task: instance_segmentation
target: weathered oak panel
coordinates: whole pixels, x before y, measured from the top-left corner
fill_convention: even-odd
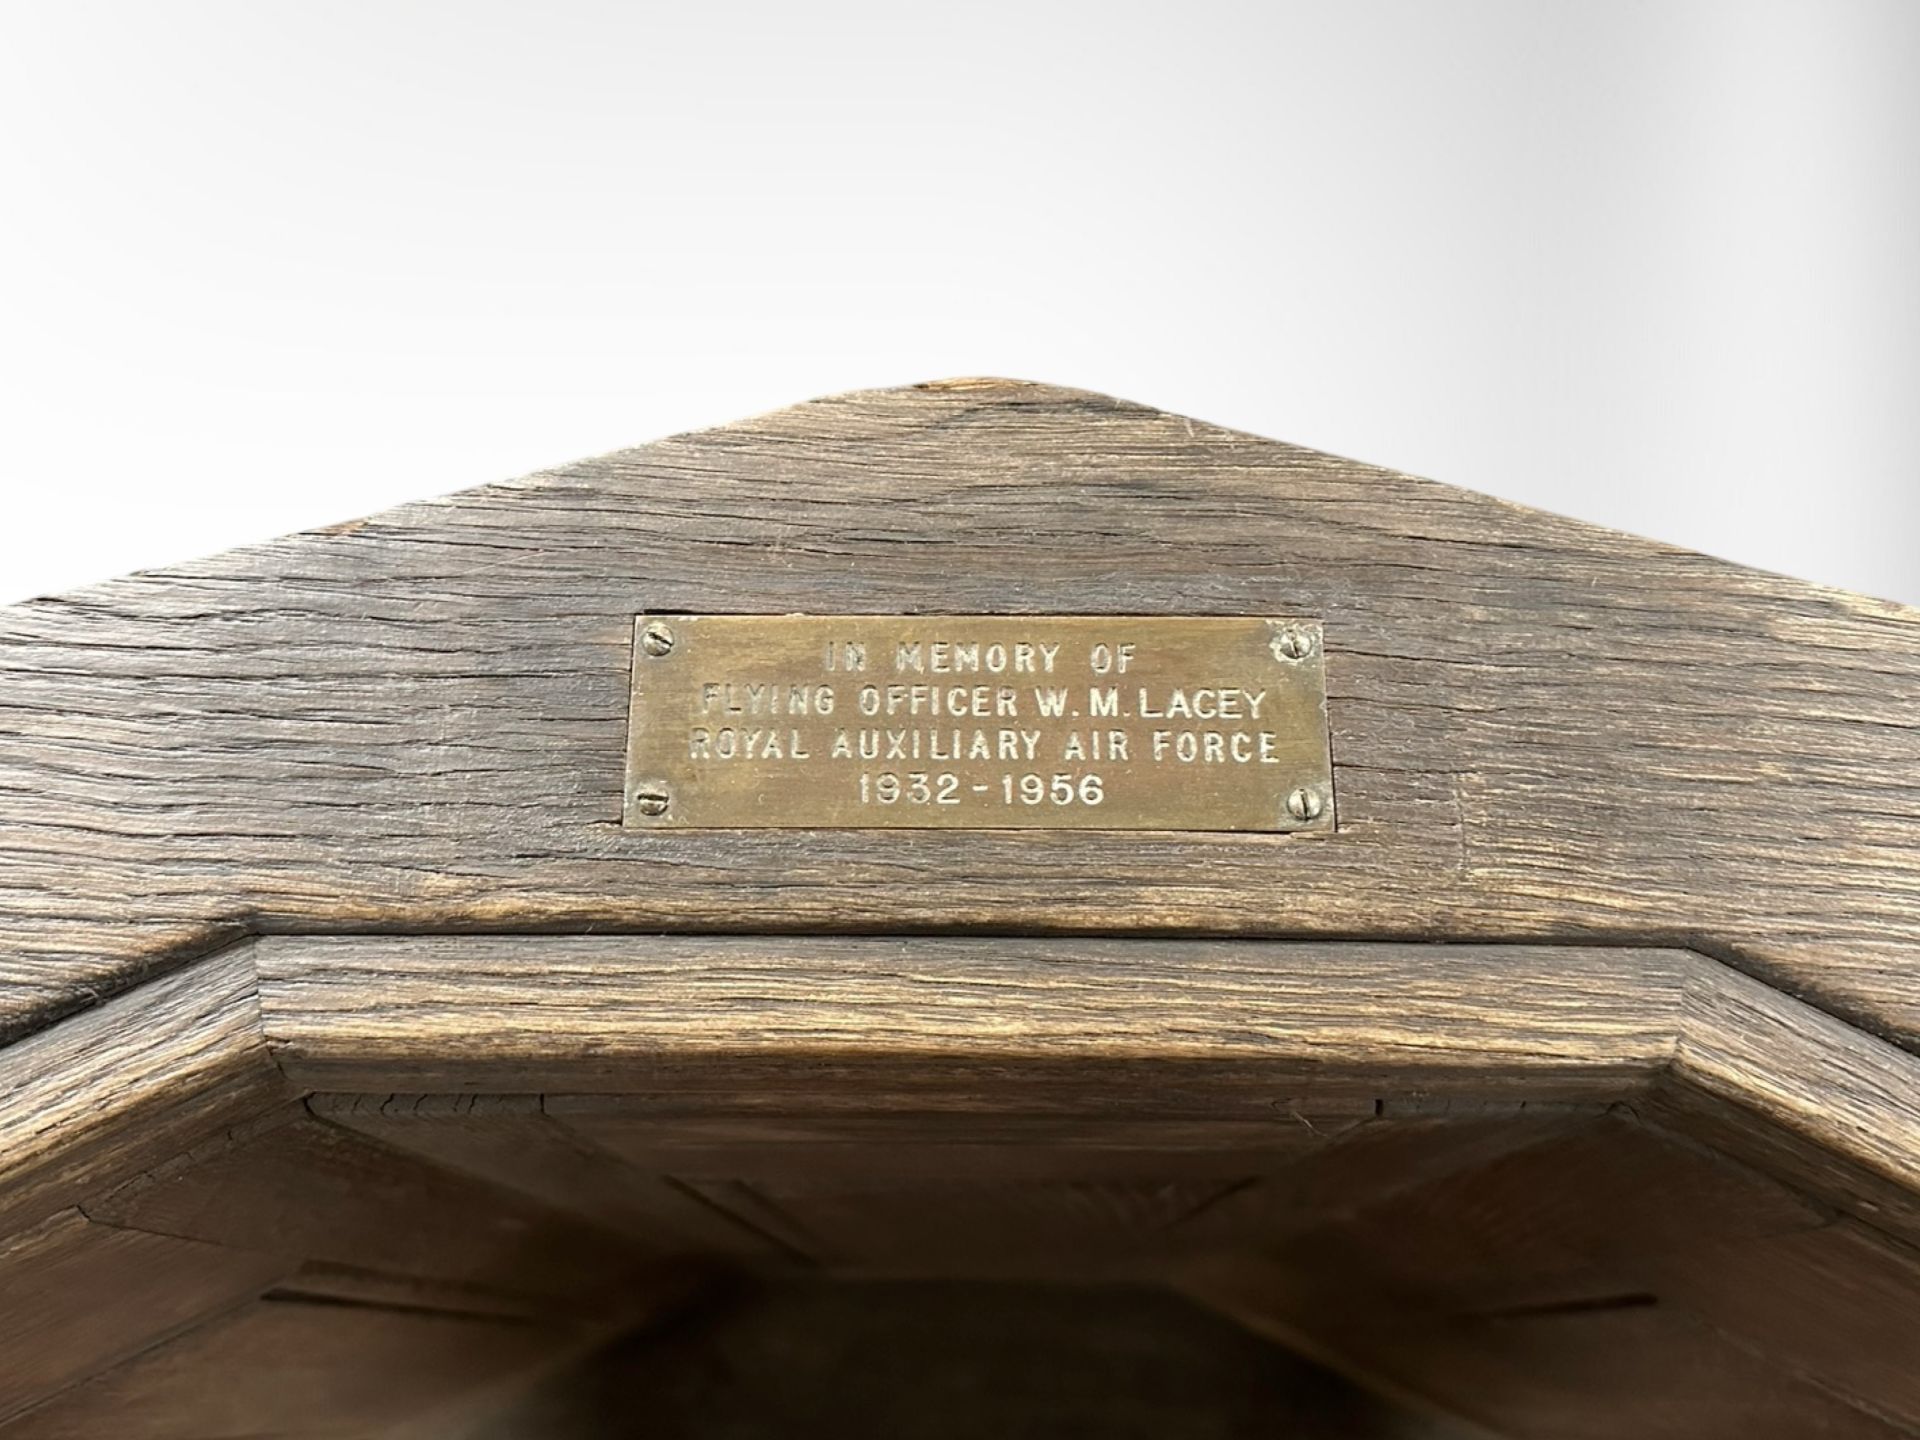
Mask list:
[[[475,1285],[548,1300],[551,1308],[580,1314],[617,1295],[624,1280],[641,1273],[641,1259],[613,1236],[502,1188],[443,1169],[300,1112],[212,1143],[91,1202],[89,1213],[116,1225],[384,1272]]]
[[[1301,1281],[1285,1264],[1243,1257],[1188,1276],[1188,1292],[1260,1333],[1333,1364],[1380,1394],[1416,1397],[1493,1434],[1519,1440],[1696,1440],[1733,1435],[1758,1440],[1804,1440],[1811,1435],[1846,1440],[1895,1440],[1915,1433],[1859,1395],[1842,1393],[1721,1332],[1684,1309],[1647,1294],[1596,1296],[1589,1302],[1495,1316],[1435,1316],[1369,1307]]]
[[[597,1338],[722,1282],[888,1274],[1173,1283],[1387,1395],[1468,1416],[1507,1436],[1920,1435],[1912,1361],[1920,1224],[1920,613],[1755,573],[1349,462],[1073,391],[993,381],[851,395],[0,613],[0,1041],[0,1426],[8,1436],[354,1434],[412,1415],[416,1434],[453,1434],[442,1400],[481,1413]],[[620,823],[635,614],[1302,615],[1320,619],[1337,805],[1310,819],[1318,834],[683,829]]]
[[[151,1350],[64,1392],[5,1428],[9,1440],[248,1440],[265,1435],[311,1440],[364,1436],[518,1370],[528,1370],[571,1342],[533,1325],[492,1319],[285,1301],[260,1301]]]
[[[767,1239],[671,1185],[660,1167],[630,1166],[574,1128],[550,1116],[547,1098],[537,1095],[481,1096],[380,1096],[330,1095],[313,1097],[312,1109],[328,1121],[567,1211],[622,1237],[641,1251],[666,1254],[687,1253],[765,1260],[774,1253]]]
[[[1906,1042],[1920,1037],[1920,617],[1912,611],[1750,571],[1378,469],[1079,392],[1004,382],[967,382],[840,397],[0,613],[1,1020],[18,1030],[249,928],[1138,928],[1268,935],[1680,941],[1699,945]],[[1307,614],[1324,617],[1341,831],[1332,844],[1261,837],[1019,834],[635,834],[618,826],[632,616],[651,607],[718,613],[795,611]]]
[[[0,1239],[0,1425],[20,1410],[223,1311],[235,1308],[272,1284],[291,1268],[283,1257],[229,1249],[175,1237],[144,1234],[95,1223],[73,1210],[54,1216],[22,1234]]]

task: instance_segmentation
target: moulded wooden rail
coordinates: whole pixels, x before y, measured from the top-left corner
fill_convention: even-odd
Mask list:
[[[1829,1178],[1867,1198],[1882,1224],[1919,1215],[1920,1060],[1701,954],[1671,948],[1212,940],[679,936],[268,936],[251,939],[0,1050],[0,1218],[45,1215],[101,1181],[276,1102],[318,1089],[395,1092],[674,1091],[686,1104],[891,1109],[959,1104],[1011,1111],[1212,1110],[1270,1107],[1277,1098],[1470,1095],[1539,1101],[1638,1099],[1726,1129],[1743,1118],[1756,1136],[1776,1131],[1843,1163]]]

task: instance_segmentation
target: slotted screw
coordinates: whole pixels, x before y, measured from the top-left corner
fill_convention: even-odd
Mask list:
[[[1271,641],[1271,648],[1276,658],[1285,661],[1299,661],[1310,657],[1314,653],[1316,641],[1313,633],[1304,627],[1289,626],[1278,632]]]
[[[1309,822],[1319,819],[1325,812],[1325,800],[1318,790],[1302,786],[1290,792],[1286,803],[1289,814],[1297,821]]]

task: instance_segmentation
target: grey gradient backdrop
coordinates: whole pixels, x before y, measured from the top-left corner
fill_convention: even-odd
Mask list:
[[[1920,602],[1920,4],[1914,0],[1085,4],[905,4],[97,3],[0,3],[0,601],[44,593],[846,388],[970,373],[1012,374],[1099,389],[1883,596]]]

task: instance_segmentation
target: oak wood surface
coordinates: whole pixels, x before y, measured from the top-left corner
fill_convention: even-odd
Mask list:
[[[1913,1431],[1794,1375],[1674,1310],[1655,1305],[1597,1309],[1545,1316],[1495,1319],[1440,1327],[1397,1351],[1414,1362],[1408,1372],[1428,1395],[1470,1419],[1486,1418],[1508,1433],[1534,1440],[1696,1440],[1706,1434],[1746,1437],[1750,1440],[1802,1440],[1813,1435],[1839,1440],[1894,1440]],[[1607,1396],[1606,1404],[1568,1406],[1569,1393]]]
[[[1741,1238],[1724,1238],[1662,1255],[1650,1273],[1660,1291],[1747,1347],[1775,1356],[1797,1373],[1817,1377],[1837,1392],[1870,1397],[1878,1410],[1920,1430],[1920,1252],[1854,1222],[1842,1221],[1823,1227]]]
[[[1283,1262],[1244,1256],[1189,1272],[1184,1282],[1189,1294],[1304,1354],[1324,1360],[1377,1393],[1415,1397],[1463,1421],[1518,1440],[1699,1440],[1708,1436],[1747,1436],[1778,1440],[1826,1436],[1857,1440],[1892,1440],[1920,1433],[1912,1420],[1882,1410],[1885,1388],[1848,1387],[1779,1358],[1780,1338],[1770,1334],[1764,1346],[1722,1331],[1687,1308],[1650,1293],[1597,1294],[1584,1301],[1480,1316],[1447,1316],[1325,1304],[1325,1292]]]
[[[1533,1104],[1629,1101],[1666,1113],[1763,1169],[1786,1168],[1804,1185],[1899,1232],[1920,1236],[1920,1060],[1697,953],[1647,949],[1114,939],[1106,938],[554,937],[268,937],[255,944],[264,1028],[277,1063],[301,1086],[367,1089],[660,1093],[666,1109],[694,1104],[778,1113],[800,1095],[811,1111],[1184,1114],[1214,1121],[1261,1116],[1309,1126],[1381,1104],[1517,1101]]]
[[[442,1403],[479,1404],[720,1275],[1167,1282],[1384,1392],[1517,1436],[1920,1435],[1913,1360],[1920,1329],[1920,613],[1741,569],[1365,466],[1078,392],[993,380],[849,395],[0,613],[0,1041],[0,1425],[8,1436],[354,1434],[401,1419],[446,1434]],[[1302,615],[1323,619],[1339,823],[1331,835],[626,830],[618,823],[633,615],[643,611]]]
[[[766,1237],[663,1179],[670,1166],[630,1167],[551,1115],[546,1096],[521,1094],[494,1096],[409,1095],[405,1096],[323,1095],[309,1103],[321,1118],[454,1170],[518,1192],[621,1235],[637,1247],[656,1253],[690,1252],[756,1260],[767,1259],[773,1247]]]
[[[1920,618],[1914,611],[1751,571],[1364,465],[1082,392],[987,380],[848,395],[0,612],[0,1023],[23,1030],[245,931],[352,929],[996,929],[1682,943],[1701,948],[1907,1044],[1920,1038]],[[1341,830],[1330,841],[1137,834],[634,833],[618,825],[631,618],[647,607],[715,613],[809,611],[1303,614],[1324,617]]]
[[[22,1233],[0,1240],[0,1424],[28,1406],[257,1295],[292,1269],[283,1257],[117,1228],[91,1221],[76,1210],[63,1212]]]
[[[1287,1259],[1297,1280],[1325,1288],[1324,1303],[1347,1310],[1358,1296],[1369,1313],[1425,1311],[1438,1317],[1461,1317],[1557,1305],[1640,1291],[1662,1257],[1735,1241],[1820,1229],[1833,1214],[1814,1199],[1621,1112],[1594,1119],[1517,1131],[1501,1154],[1474,1153],[1466,1122],[1444,1122],[1428,1172],[1366,1178],[1355,1173],[1343,1191],[1308,1201],[1286,1170],[1235,1190],[1190,1226],[1219,1249]],[[1382,1143],[1394,1149],[1396,1126],[1383,1121]]]
[[[88,1213],[115,1225],[383,1272],[463,1284],[549,1300],[550,1308],[589,1313],[643,1269],[639,1258],[617,1238],[504,1188],[456,1174],[317,1118],[302,1109],[238,1131],[91,1201]]]
[[[496,1319],[265,1299],[199,1327],[61,1393],[6,1427],[9,1440],[243,1440],[267,1436],[338,1440],[366,1435],[516,1368],[531,1368],[555,1348],[554,1336],[534,1326]]]
[[[60,1209],[206,1137],[291,1099],[295,1092],[272,1062],[260,1026],[255,969],[244,948],[216,956],[0,1051],[0,1234]]]
[[[810,1104],[843,1090],[847,1106],[868,1111],[971,1085],[965,1102],[1002,1108],[1138,1106],[1142,1091],[1103,1087],[1102,1077],[1148,1066],[1161,1084],[1149,1103],[1164,1113],[1187,1082],[1213,1119],[1230,1118],[1229,1100],[1270,1115],[1277,1083],[1335,1104],[1373,1100],[1381,1087],[1426,1091],[1464,1082],[1481,1094],[1504,1078],[1536,1101],[1616,1094],[1655,1071],[1674,1053],[1691,956],[1652,950],[1079,939],[683,936],[557,937],[268,937],[256,946],[266,1033],[277,1061],[297,1083],[318,1088],[512,1089],[525,1080],[537,1089],[730,1093],[744,1106],[780,1106],[795,1067],[805,1065]]]
[[[1696,953],[1674,949],[1138,939],[1120,937],[383,936],[259,937],[0,1051],[0,1067],[55,1055],[79,1119],[160,1116],[153,1137],[103,1151],[83,1122],[48,1135],[32,1107],[9,1114],[39,1168],[63,1176],[84,1210],[40,1223],[138,1252],[262,1256],[229,1294],[215,1266],[157,1266],[147,1289],[33,1231],[13,1236],[27,1278],[69,1275],[68,1315],[124,1303],[131,1313],[69,1334],[70,1371],[43,1365],[8,1435],[80,1433],[127,1409],[157,1434],[222,1433],[193,1390],[230,1361],[234,1304],[323,1317],[319,1355],[353,1353],[333,1315],[521,1326],[529,1338],[512,1367],[483,1360],[457,1382],[433,1327],[396,1329],[312,1427],[408,1420],[430,1428],[559,1362],[646,1300],[733,1272],[818,1279],[1176,1284],[1233,1318],[1343,1369],[1380,1393],[1474,1419],[1497,1435],[1756,1432],[1909,1435],[1920,1431],[1901,1358],[1911,1336],[1920,1059]],[[233,1067],[272,1074],[243,1119],[224,1100],[188,1127],[146,1091],[199,1094]],[[1566,1338],[1622,1347],[1630,1405]],[[1783,1296],[1753,1304],[1745,1257],[1781,1270]],[[300,1361],[286,1393],[335,1383]],[[279,1426],[276,1387],[245,1412]],[[113,1086],[112,1055],[124,1056],[133,1084]]]

